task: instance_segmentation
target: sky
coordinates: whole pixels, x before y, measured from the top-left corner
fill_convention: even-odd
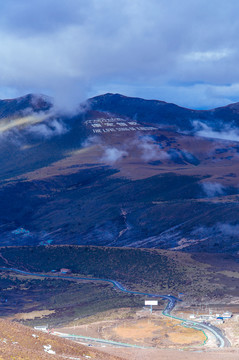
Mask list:
[[[57,105],[63,108],[72,108],[89,97],[109,92],[151,99],[157,99],[196,109],[207,109],[239,101],[239,0],[50,0],[7,0],[0,3],[0,99],[22,96],[27,93],[40,93],[55,97]]]

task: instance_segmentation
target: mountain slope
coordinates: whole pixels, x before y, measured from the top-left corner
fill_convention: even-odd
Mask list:
[[[117,94],[112,94],[108,93],[108,94],[98,96],[90,99],[91,109],[119,114],[131,118],[138,119],[143,122],[161,125],[182,130],[193,130],[193,120],[200,120],[203,122],[209,123],[217,128],[218,123],[221,121],[225,124],[229,124],[239,126],[239,103],[233,104],[215,109],[209,110],[194,110],[181,107],[174,104],[156,100],[146,100],[138,98],[132,98]]]
[[[45,334],[36,330],[28,328],[22,325],[5,320],[0,320],[0,359],[5,360],[13,359],[36,360],[43,360],[48,359],[59,360],[63,358],[66,359],[85,359],[87,358],[103,360],[120,360],[119,357],[100,352],[94,349],[90,349],[86,346],[48,334]]]
[[[14,99],[2,100],[0,100],[0,119],[13,118],[17,116],[22,116],[27,113],[34,112],[45,111],[49,110],[52,106],[50,99],[51,98],[45,97],[47,96],[33,94],[29,94],[22,97]]]
[[[24,116],[11,120],[12,128],[0,129],[0,198],[2,206],[0,210],[1,245],[54,244],[85,244],[142,247],[155,247],[187,251],[235,252],[239,251],[238,220],[238,194],[239,172],[238,163],[239,145],[236,125],[239,117],[238,104],[207,111],[185,109],[165,102],[131,98],[116,94],[107,94],[90,99],[84,111],[74,116],[61,116],[38,106],[30,112],[26,120],[24,111],[29,108],[29,100],[26,108],[22,107]],[[203,131],[195,129],[195,121],[200,122]],[[10,104],[8,114],[15,116]],[[224,124],[231,124],[229,129]],[[222,139],[227,135],[228,140]]]

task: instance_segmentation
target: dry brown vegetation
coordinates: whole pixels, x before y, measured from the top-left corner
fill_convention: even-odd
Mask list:
[[[116,354],[126,360],[239,360],[239,354],[237,350],[224,350],[208,352],[200,351],[183,351],[160,349],[129,349],[124,348],[118,349],[108,348],[104,350],[108,352],[106,353]]]
[[[104,360],[120,360],[120,358],[113,355],[105,354],[97,350],[88,348],[88,347],[66,340],[28,328],[22,325],[5,320],[0,320],[0,360],[43,360],[47,359],[58,360],[63,358],[68,359],[72,358],[81,360],[85,359]],[[51,348],[56,354],[49,354],[44,351],[44,346],[46,346],[51,344]]]
[[[117,319],[109,321],[100,321],[90,324],[71,327],[58,328],[57,331],[65,333],[74,334],[91,337],[98,337],[119,342],[120,342],[149,347],[177,348],[181,346],[192,347],[197,346],[201,346],[204,342],[206,338],[204,334],[200,331],[183,327],[180,321],[166,318],[158,313],[152,317],[147,315],[145,311],[136,313],[134,319]]]
[[[204,340],[206,339],[204,334],[202,332],[192,329],[186,328],[179,326],[180,322],[163,318],[159,320],[142,319],[144,320],[127,322],[113,328],[113,334],[115,334],[117,339],[123,340],[130,339],[134,341],[134,343],[141,342],[151,343],[157,346],[176,347],[182,345],[186,346],[187,345],[199,345],[203,344]]]
[[[43,310],[41,311],[35,311],[23,313],[19,313],[14,316],[14,319],[21,320],[29,320],[38,318],[42,318],[51,315],[49,314],[53,314],[56,312],[53,310]]]

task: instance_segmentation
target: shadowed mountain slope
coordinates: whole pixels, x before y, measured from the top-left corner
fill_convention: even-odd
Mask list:
[[[45,111],[49,110],[52,106],[51,100],[47,97],[42,95],[29,94],[22,97],[14,99],[0,100],[0,119],[8,118],[12,118],[18,116],[26,114],[27,112],[29,113],[33,111],[36,112],[41,111]]]
[[[209,123],[217,128],[219,121],[221,121],[225,124],[229,124],[239,126],[239,103],[232,104],[227,106],[209,110],[194,110],[181,107],[174,104],[156,100],[147,100],[139,98],[134,98],[128,97],[118,94],[112,94],[108,93],[108,94],[98,96],[90,99],[92,109],[101,111],[110,112],[121,115],[140,120],[140,121],[160,125],[167,127],[177,128],[181,130],[193,130],[192,120],[200,120],[203,122]]]

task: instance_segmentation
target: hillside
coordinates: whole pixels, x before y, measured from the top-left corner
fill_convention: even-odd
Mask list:
[[[51,100],[46,96],[34,94],[28,94],[22,97],[14,99],[0,100],[0,124],[5,119],[15,119],[24,116],[33,112],[35,113],[47,111],[52,107]]]
[[[66,359],[88,359],[120,360],[120,357],[104,353],[73,342],[74,341],[65,340],[52,335],[46,334],[33,329],[28,328],[22,325],[5,320],[0,320],[0,359],[3,360],[15,359],[34,360],[45,360],[50,359],[59,360],[63,358]]]
[[[89,100],[87,104],[83,104],[79,113],[69,116],[54,113],[48,102],[29,95],[20,99],[0,101],[3,117],[0,123],[1,140],[0,145],[0,198],[1,202],[0,217],[1,245],[18,245],[61,244],[123,246],[170,249],[192,252],[228,252],[235,253],[239,250],[238,233],[238,180],[239,176],[238,161],[238,103],[221,108],[204,111],[186,109],[160,101],[131,98],[116,94],[106,94]]]
[[[76,319],[86,324],[90,318],[104,317],[107,312],[117,314],[117,310],[128,307],[132,312],[142,308],[146,296],[132,295],[116,290],[110,283],[90,281],[92,277],[97,278],[117,280],[129,290],[162,294],[172,294],[177,297],[182,296],[182,308],[187,305],[198,306],[206,301],[213,306],[229,306],[238,308],[238,287],[239,265],[237,261],[237,256],[231,256],[227,254],[215,255],[201,254],[190,254],[161,250],[134,249],[80,246],[65,246],[29,247],[9,247],[0,249],[0,283],[1,291],[0,306],[1,316],[16,320],[32,326],[48,323],[50,327],[64,325]],[[58,276],[61,268],[71,269],[71,276],[87,277],[89,281],[75,281],[71,279],[28,276],[7,271],[3,268],[13,267],[30,272]],[[159,300],[162,310],[165,305],[165,301]]]
[[[113,94],[110,93],[98,96],[90,99],[91,108],[95,110],[117,114],[121,116],[124,116],[147,123],[155,124],[169,128],[184,130],[193,130],[193,120],[201,121],[204,123],[210,124],[214,129],[220,129],[221,125],[221,121],[224,125],[229,124],[238,127],[239,125],[239,103],[231,104],[227,106],[209,110],[195,110],[181,107],[174,104],[156,100],[147,100],[139,98],[132,98],[124,96],[120,94]]]

